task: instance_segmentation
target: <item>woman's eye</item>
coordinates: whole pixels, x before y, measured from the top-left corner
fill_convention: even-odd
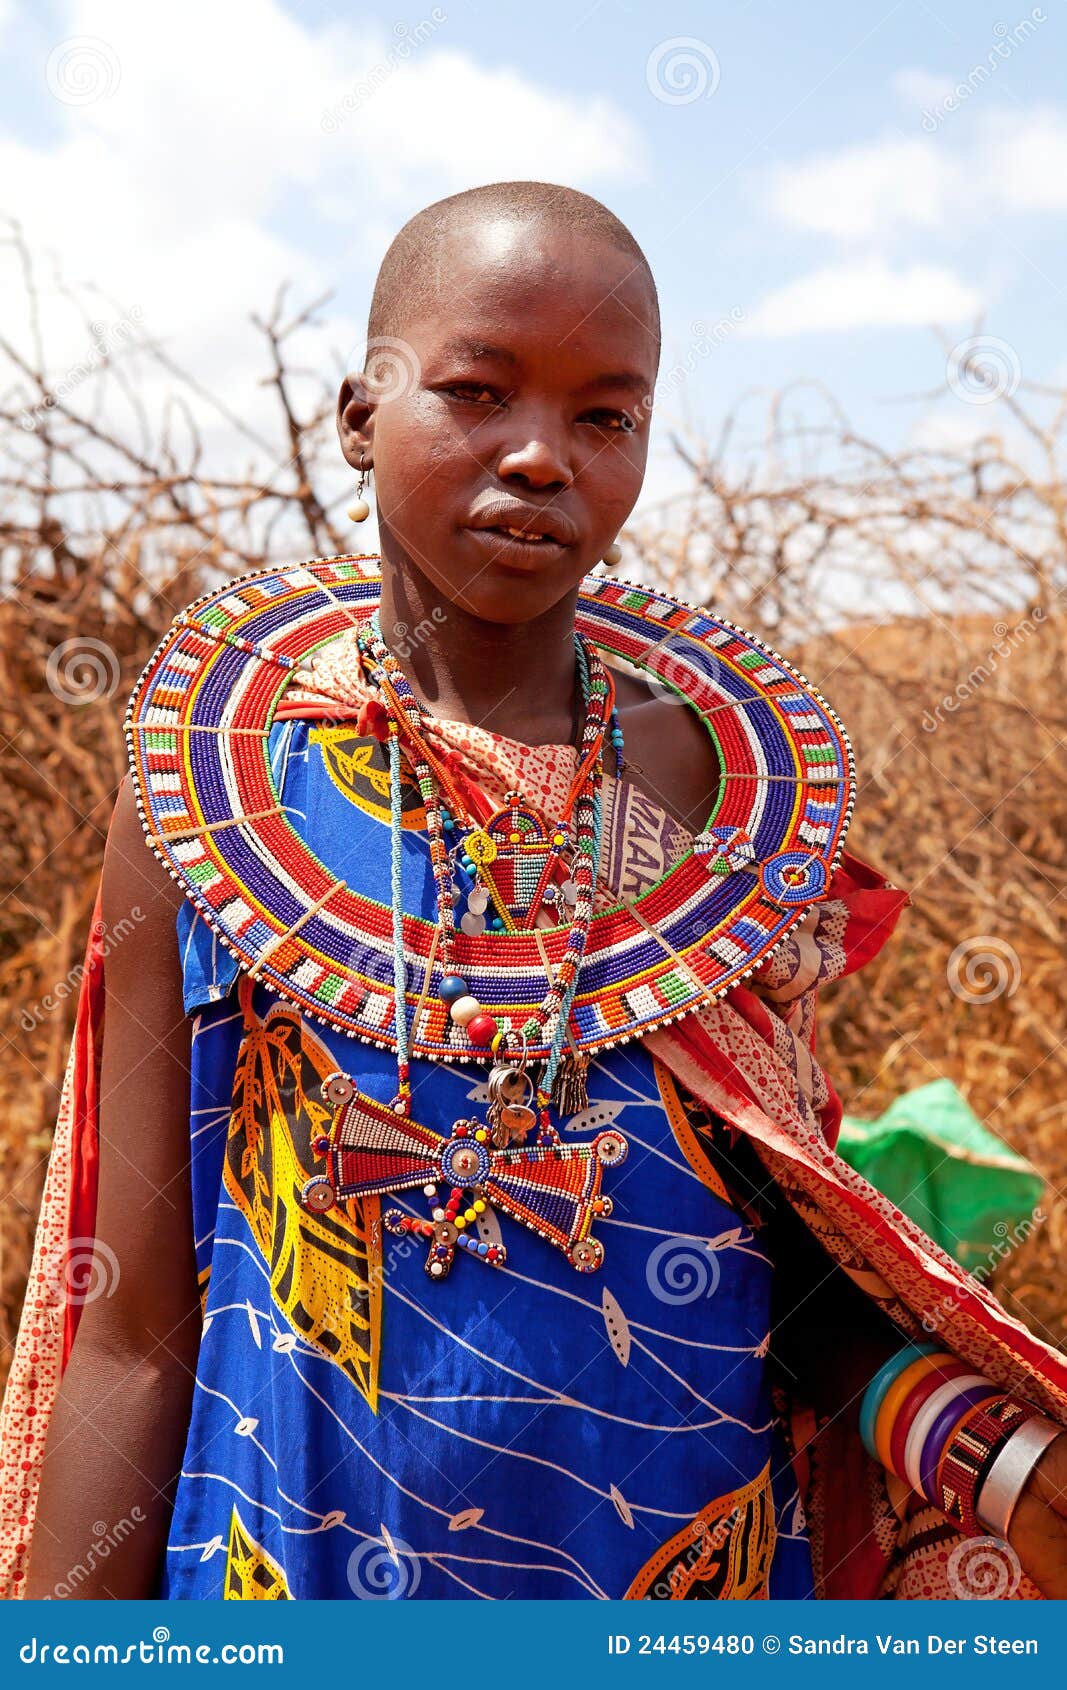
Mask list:
[[[482,403],[488,403],[492,404],[500,402],[500,395],[494,390],[482,384],[474,383],[457,383],[450,386],[448,391],[462,399]]]
[[[603,408],[599,408],[586,414],[586,420],[593,422],[595,426],[608,428],[613,431],[632,433],[636,428],[636,421],[627,413]]]

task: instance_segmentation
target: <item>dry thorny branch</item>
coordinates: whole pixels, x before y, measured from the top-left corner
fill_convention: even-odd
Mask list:
[[[913,903],[894,942],[870,968],[827,995],[822,1025],[825,1058],[852,1113],[874,1115],[904,1089],[945,1074],[994,1129],[1033,1159],[1052,1184],[1049,1219],[1001,1273],[1000,1289],[1042,1333],[1059,1341],[1067,1328],[1067,1300],[1059,1270],[1067,1170],[1062,972],[1067,811],[1062,596],[1067,578],[1067,487],[1062,458],[1067,396],[1022,389],[988,412],[990,430],[958,450],[917,446],[894,454],[858,436],[819,386],[776,395],[758,441],[741,441],[742,405],[714,443],[672,442],[692,473],[689,491],[632,526],[623,571],[741,622],[793,658],[837,706],[856,742],[862,784],[851,845],[911,890]],[[0,990],[6,1003],[0,1355],[13,1334],[76,1000],[77,979],[113,796],[123,771],[121,704],[170,617],[213,582],[278,560],[346,550],[347,532],[335,515],[343,484],[331,427],[335,391],[295,367],[290,350],[325,302],[292,312],[281,294],[260,329],[279,430],[273,440],[182,373],[158,344],[85,313],[85,357],[59,377],[48,365],[32,258],[12,228],[8,246],[24,277],[28,331],[19,343],[1,334],[0,429],[0,703],[5,779],[0,790]],[[215,478],[204,442],[206,416],[249,445],[247,472]],[[150,379],[165,386],[155,416],[143,396]]]

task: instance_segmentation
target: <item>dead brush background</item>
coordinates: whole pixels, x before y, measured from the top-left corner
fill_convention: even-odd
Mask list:
[[[911,891],[912,903],[886,952],[860,975],[825,994],[823,1055],[851,1114],[876,1115],[903,1091],[941,1075],[953,1080],[992,1129],[1032,1159],[1049,1183],[1044,1222],[996,1274],[1006,1304],[1054,1343],[1067,1334],[1067,1295],[1060,1267],[1067,1212],[1067,1066],[1062,989],[1067,883],[1067,719],[1062,595],[1067,577],[1067,485],[1062,456],[1067,396],[1011,382],[977,358],[954,375],[982,403],[994,381],[1006,388],[983,412],[989,432],[962,450],[917,449],[895,456],[858,437],[816,385],[743,405],[715,443],[672,442],[690,470],[691,488],[626,531],[622,575],[664,587],[746,625],[794,660],[836,706],[855,740],[861,783],[850,845]],[[333,434],[334,385],[295,367],[289,350],[318,307],[287,313],[284,296],[258,325],[264,340],[264,383],[286,447],[271,469],[216,480],[194,415],[208,399],[149,342],[115,334],[86,313],[86,359],[57,378],[40,341],[31,257],[19,246],[34,356],[27,358],[0,335],[0,756],[0,990],[5,1058],[0,1071],[0,1379],[17,1324],[108,819],[125,761],[120,722],[126,697],[155,643],[178,609],[217,580],[280,560],[359,549],[359,539],[338,509],[350,490]],[[144,369],[169,381],[169,401],[151,417],[139,397]],[[249,446],[262,467],[260,432]]]

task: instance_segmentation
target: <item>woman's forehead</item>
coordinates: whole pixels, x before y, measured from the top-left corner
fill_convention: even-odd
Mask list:
[[[602,359],[613,347],[628,352],[631,362],[656,363],[655,300],[645,272],[631,257],[598,236],[580,239],[574,230],[530,227],[493,219],[449,238],[439,256],[435,288],[410,326],[429,354],[508,361],[521,359],[551,335],[554,346],[573,355]]]

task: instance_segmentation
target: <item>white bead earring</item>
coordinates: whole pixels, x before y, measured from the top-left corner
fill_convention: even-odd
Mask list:
[[[364,468],[364,455],[361,451],[360,460],[359,479],[356,492],[356,499],[347,509],[347,515],[354,522],[358,523],[367,519],[370,513],[370,506],[363,494],[369,471]]]
[[[617,567],[622,559],[622,550],[618,542],[613,542],[604,549],[602,557],[602,562],[610,568]]]

